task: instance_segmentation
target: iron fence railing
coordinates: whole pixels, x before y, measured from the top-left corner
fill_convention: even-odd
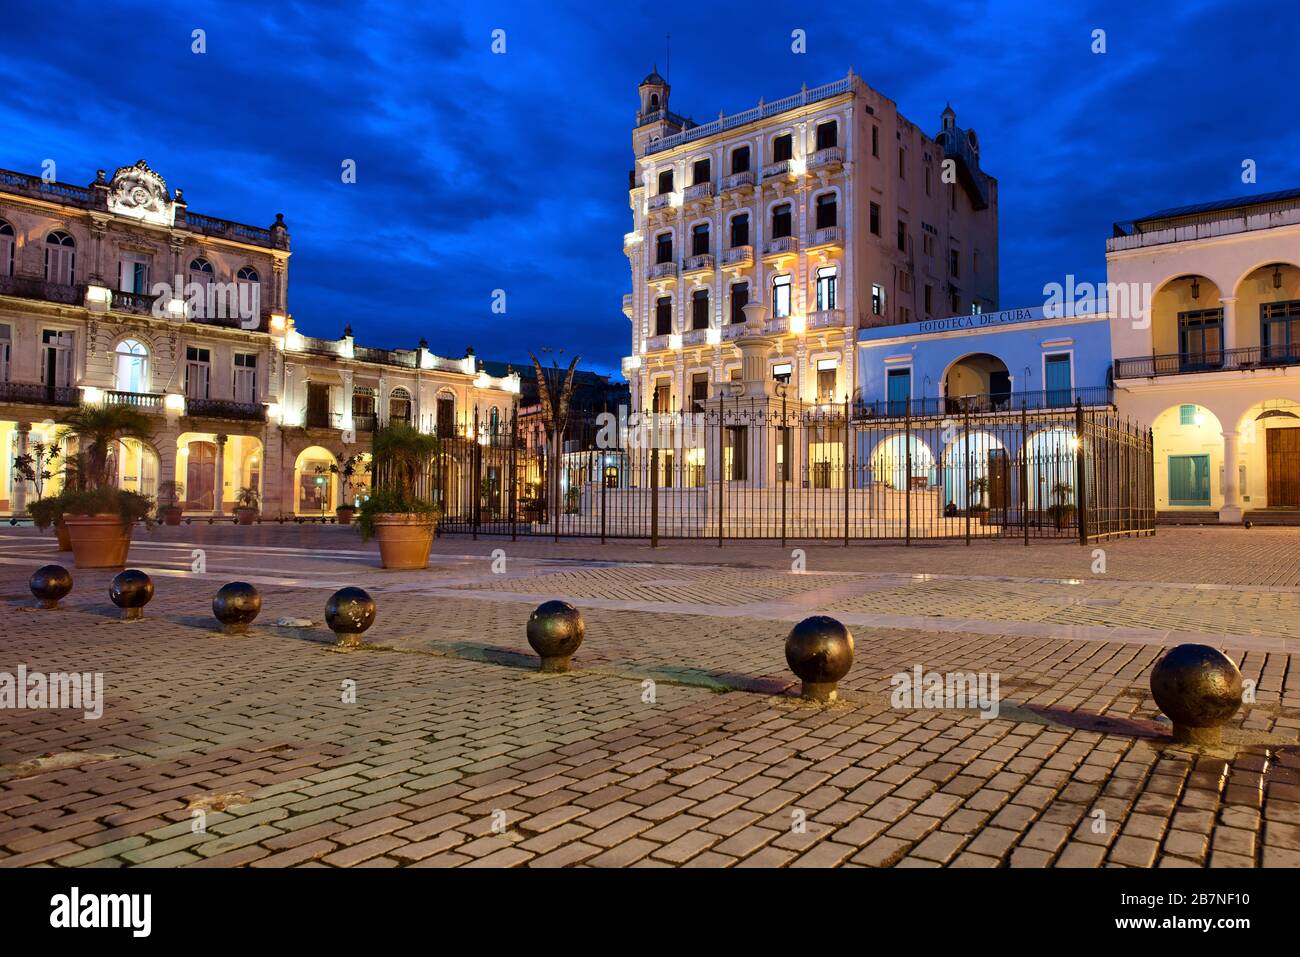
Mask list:
[[[937,539],[1095,540],[1116,535],[1149,533],[1154,529],[1155,507],[1151,433],[1103,404],[976,412],[857,416],[851,402],[813,408],[726,399],[708,401],[701,412],[629,413],[574,418],[558,435],[504,418],[495,432],[470,422],[465,438],[445,441],[420,486],[442,509],[442,530],[477,535],[666,539],[751,540],[919,541]]]
[[[1114,391],[1110,386],[1100,386],[945,397],[931,397],[891,400],[855,400],[851,407],[854,419],[870,419],[896,417],[908,415],[915,416],[1009,413],[1024,409],[1036,411],[1072,408],[1077,405],[1089,407],[1105,407],[1114,405]]]
[[[1230,349],[1119,358],[1114,361],[1114,379],[1126,379],[1222,371],[1257,369],[1300,364],[1300,341],[1283,344],[1234,348]]]

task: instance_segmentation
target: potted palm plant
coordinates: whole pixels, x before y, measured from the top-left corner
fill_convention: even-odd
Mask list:
[[[158,516],[167,526],[178,526],[182,520],[183,510],[179,503],[184,497],[184,485],[174,481],[166,481],[159,484],[158,491]]]
[[[349,456],[339,452],[337,463],[331,463],[328,467],[318,466],[316,470],[317,474],[327,473],[339,477],[341,500],[335,511],[338,524],[351,525],[357,509],[352,500],[357,477],[366,473],[367,469],[364,453],[355,453]]]
[[[252,524],[260,508],[260,493],[257,489],[250,486],[238,488],[236,495],[236,517],[239,525],[247,526]]]
[[[987,475],[976,477],[969,482],[969,492],[972,499],[968,506],[968,510],[972,512],[983,512],[987,510],[987,494],[989,487],[989,479]]]
[[[71,413],[61,422],[68,436],[76,441],[78,450],[60,504],[76,566],[88,568],[117,568],[125,565],[134,524],[140,520],[150,526],[153,501],[148,496],[117,488],[114,482],[112,449],[126,439],[150,443],[154,435],[149,418],[137,409],[121,405],[86,405]]]
[[[429,552],[439,515],[436,505],[421,494],[429,468],[439,449],[438,438],[403,423],[391,423],[374,434],[372,453],[372,491],[358,511],[358,524],[363,540],[377,538],[383,567],[390,569],[421,569],[427,567]]]
[[[1073,486],[1067,482],[1059,482],[1052,486],[1051,492],[1054,502],[1048,507],[1048,512],[1058,530],[1062,530],[1069,526],[1074,517],[1075,507],[1069,500],[1073,492]]]

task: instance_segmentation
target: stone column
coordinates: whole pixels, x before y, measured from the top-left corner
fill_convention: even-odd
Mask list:
[[[1219,523],[1236,524],[1242,522],[1243,512],[1241,507],[1238,475],[1239,471],[1238,452],[1238,442],[1239,436],[1236,430],[1222,432],[1224,442],[1223,457],[1223,505],[1219,511]]]
[[[1226,351],[1237,347],[1236,325],[1236,297],[1227,297],[1220,299],[1223,310],[1223,346]]]
[[[214,489],[214,514],[219,515],[223,514],[225,445],[228,437],[226,434],[216,434],[215,439],[216,447]]]
[[[27,481],[19,477],[15,471],[12,482],[13,490],[12,512],[14,516],[18,516],[26,512],[27,498]],[[30,422],[20,422],[17,426],[17,442],[16,455],[21,456],[29,453],[29,438],[31,426]]]

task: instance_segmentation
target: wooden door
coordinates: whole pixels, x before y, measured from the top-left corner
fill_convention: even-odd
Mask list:
[[[1267,503],[1269,507],[1300,507],[1300,427],[1267,428]]]
[[[214,509],[216,447],[214,443],[201,441],[188,443],[186,490],[186,508],[192,510],[204,510],[209,511]]]

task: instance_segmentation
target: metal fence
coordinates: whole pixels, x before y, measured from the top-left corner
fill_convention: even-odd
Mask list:
[[[721,399],[702,403],[698,412],[628,414],[627,410],[574,419],[560,435],[547,434],[539,423],[505,417],[494,431],[472,422],[446,441],[420,487],[442,508],[441,530],[478,535],[662,539],[755,540],[923,541],[993,539],[1073,539],[1082,542],[1154,531],[1155,515],[1151,433],[1107,407],[1037,408],[983,412],[974,409],[888,416],[852,403],[788,410],[780,402]]]

